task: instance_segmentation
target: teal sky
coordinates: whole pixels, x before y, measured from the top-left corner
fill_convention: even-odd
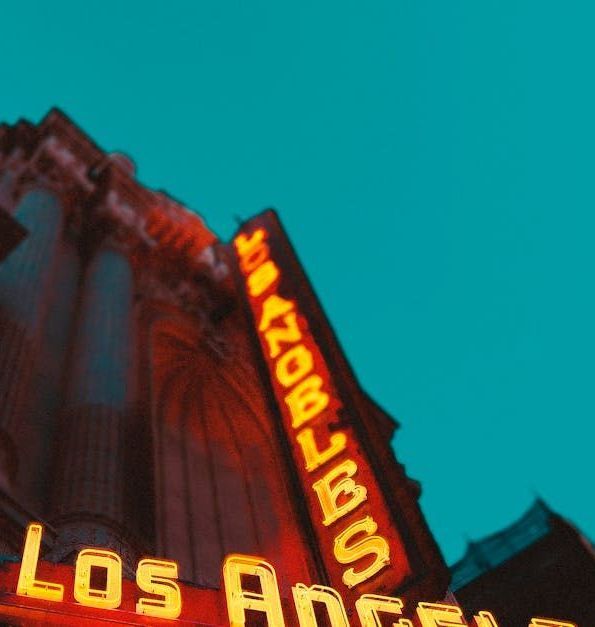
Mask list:
[[[537,493],[595,540],[594,458],[595,378],[594,212],[595,90],[593,77],[595,5],[588,1],[523,0],[252,1],[103,2],[7,2],[2,5],[0,48],[0,119],[13,123],[21,116],[36,122],[54,105],[63,109],[105,149],[125,151],[137,161],[139,178],[149,186],[165,189],[202,215],[224,239],[235,230],[234,214],[246,218],[269,206],[276,206],[364,388],[403,424],[394,443],[399,458],[423,485],[422,507],[450,563],[462,555],[466,536],[474,540],[510,524],[529,507]]]

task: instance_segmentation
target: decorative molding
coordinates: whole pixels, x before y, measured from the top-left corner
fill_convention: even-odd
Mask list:
[[[9,211],[13,210],[20,196],[31,188],[44,187],[61,196],[66,212],[65,224],[87,244],[96,245],[98,237],[109,238],[113,244],[127,251],[137,270],[154,272],[155,276],[176,275],[178,284],[175,290],[187,291],[183,281],[193,283],[198,277],[212,284],[215,292],[228,275],[228,268],[216,249],[217,238],[206,226],[200,217],[163,192],[151,190],[143,186],[134,178],[135,166],[129,158],[119,153],[106,153],[97,146],[64,114],[54,108],[37,127],[23,120],[14,126],[0,125],[0,165],[4,175],[0,181],[0,201]]]

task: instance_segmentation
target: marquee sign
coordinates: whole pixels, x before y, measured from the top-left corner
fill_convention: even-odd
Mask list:
[[[393,592],[411,575],[411,568],[402,538],[397,531],[367,455],[356,432],[354,418],[338,393],[329,368],[311,332],[309,322],[300,305],[300,294],[281,258],[277,253],[266,226],[266,214],[251,221],[236,237],[234,241],[240,269],[245,281],[245,289],[287,437],[330,583],[345,594],[349,590],[360,593],[368,590]]]
[[[346,606],[340,593],[329,586],[296,584],[292,587],[292,601],[281,598],[274,566],[261,558],[237,554],[228,555],[222,567],[222,590],[203,589],[177,582],[177,564],[169,560],[146,558],[139,561],[136,570],[136,583],[122,578],[122,560],[116,552],[98,547],[85,548],[78,553],[74,567],[39,561],[39,552],[43,530],[40,523],[31,523],[27,530],[21,564],[0,565],[0,618],[14,620],[19,624],[94,625],[104,623],[126,625],[228,625],[235,627],[254,624],[282,627],[299,623],[300,627],[318,627],[319,619],[331,627],[349,627],[358,623],[363,627],[380,627],[383,623],[402,627],[499,627],[495,617],[488,611],[479,611],[468,624],[460,607],[450,604],[421,602],[407,609],[400,598],[376,594],[363,594],[357,598],[353,607]],[[533,618],[528,627],[578,627],[572,623],[542,618]],[[327,615],[323,620],[315,610],[315,604]],[[252,583],[247,585],[247,578],[252,578]]]

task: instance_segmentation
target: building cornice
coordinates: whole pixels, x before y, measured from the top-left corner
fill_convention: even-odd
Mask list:
[[[121,153],[106,153],[63,113],[53,108],[37,126],[21,120],[12,126],[0,125],[0,166],[5,174],[0,182],[0,205],[9,212],[13,211],[22,195],[31,189],[42,187],[50,190],[60,197],[65,210],[65,222],[89,254],[104,239],[127,252],[138,274],[150,273],[157,279],[163,278],[171,293],[192,291],[197,278],[209,284],[213,293],[221,290],[228,271],[219,249],[218,240],[200,217],[163,192],[149,189],[136,180],[134,163]],[[202,297],[198,288],[196,298]]]

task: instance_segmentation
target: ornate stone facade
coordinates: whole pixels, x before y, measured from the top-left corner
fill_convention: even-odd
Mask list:
[[[54,109],[37,127],[26,122],[0,127],[0,206],[29,233],[0,266],[0,534],[3,552],[19,554],[26,524],[33,519],[44,523],[48,531],[43,554],[46,560],[71,563],[80,548],[91,545],[113,548],[122,556],[129,576],[139,555],[154,555],[177,560],[181,578],[212,589],[220,586],[222,559],[230,552],[257,554],[271,560],[283,574],[283,594],[290,595],[288,586],[300,580],[324,583],[326,577],[280,426],[279,416],[254,335],[253,322],[238,290],[233,247],[219,242],[199,217],[163,193],[146,189],[135,180],[133,163],[122,155],[104,153],[62,113]],[[418,489],[390,453],[390,439],[396,424],[362,393],[334,339],[329,341],[329,366],[343,372],[343,391],[357,409],[368,452],[377,459],[378,484],[399,513],[410,546],[416,578],[409,585],[439,599],[446,589],[448,573],[417,505]],[[325,342],[333,335],[321,310],[306,289],[313,321]]]

